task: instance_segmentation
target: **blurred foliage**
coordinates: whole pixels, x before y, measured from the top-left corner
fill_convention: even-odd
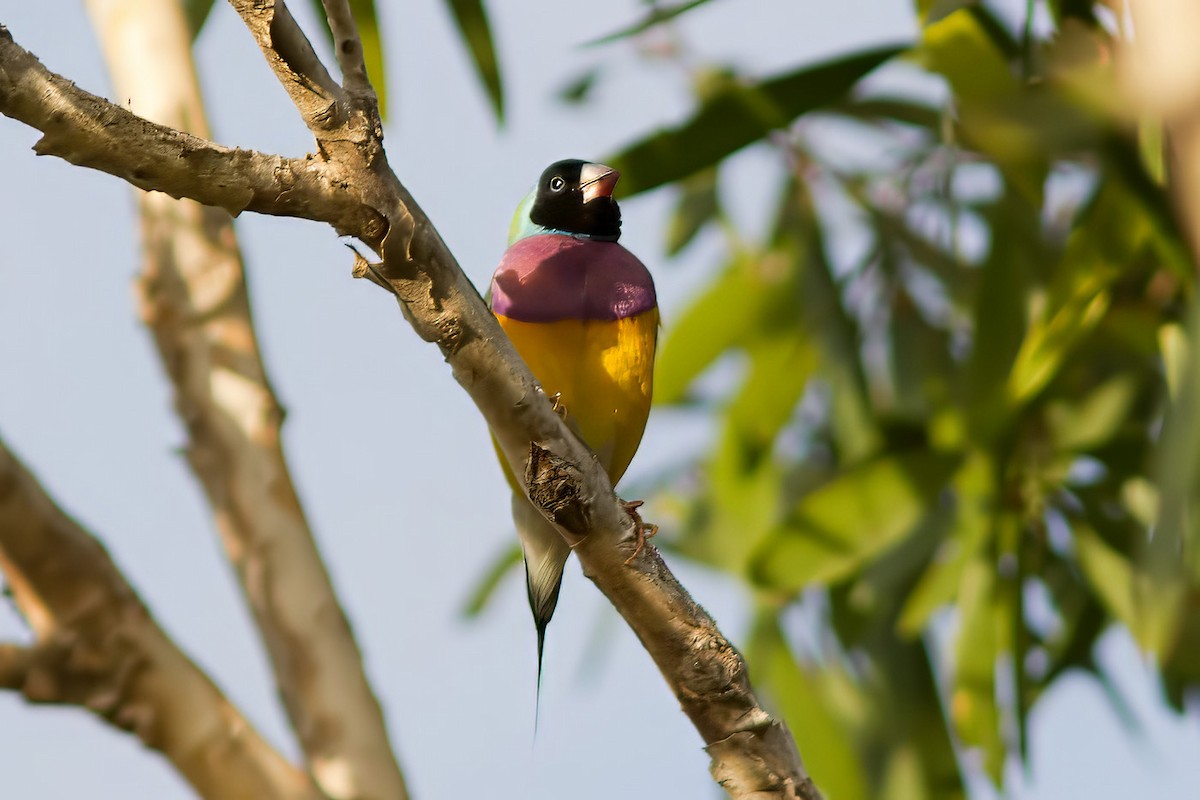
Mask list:
[[[1179,710],[1200,684],[1200,403],[1200,312],[1195,301],[1195,267],[1166,201],[1161,131],[1153,121],[1130,119],[1115,82],[1111,16],[1080,0],[1024,4],[1043,17],[1011,20],[987,2],[916,0],[916,42],[849,53],[763,78],[684,52],[679,24],[708,0],[651,3],[642,18],[586,45],[601,49],[658,36],[645,57],[674,60],[691,75],[696,108],[681,124],[650,134],[603,160],[621,169],[623,197],[662,187],[676,197],[663,248],[670,257],[684,252],[706,230],[723,243],[721,263],[687,310],[667,323],[656,375],[656,403],[714,419],[713,445],[685,469],[661,479],[659,544],[741,581],[754,598],[745,649],[755,686],[789,723],[812,774],[831,799],[964,797],[966,772],[978,771],[1002,788],[1007,766],[1025,759],[1029,716],[1047,689],[1070,671],[1094,675],[1124,715],[1123,701],[1095,659],[1096,640],[1113,624],[1126,627],[1160,670],[1167,702]],[[740,230],[723,183],[730,158],[753,145],[777,163],[765,235]],[[498,122],[505,111],[501,73],[482,0],[446,0]],[[381,104],[386,95],[375,0],[351,0]],[[464,612],[477,614],[521,557],[511,546],[489,567]],[[587,103],[603,64],[565,83],[562,102]],[[200,31],[213,0],[184,0],[193,31]]]
[[[497,122],[502,122],[504,117],[504,98],[501,75],[487,12],[481,0],[445,0],[460,35],[469,52],[478,77],[486,92]]]
[[[644,18],[599,42],[658,35],[647,57],[675,59],[693,75],[696,110],[676,128],[652,133],[605,160],[621,168],[624,196],[665,185],[678,198],[663,240],[668,255],[683,252],[706,229],[725,245],[722,263],[685,312],[666,322],[656,381],[656,403],[715,419],[712,448],[679,474],[663,477],[660,544],[744,582],[756,601],[745,650],[756,687],[789,722],[817,783],[834,799],[963,797],[969,770],[1002,787],[1007,765],[1025,758],[1029,714],[1049,687],[1069,671],[1091,673],[1122,703],[1093,656],[1098,639],[1110,625],[1125,625],[1161,670],[1168,701],[1179,709],[1200,677],[1200,549],[1194,520],[1200,495],[1200,322],[1190,320],[1195,270],[1164,196],[1160,131],[1126,115],[1113,75],[1113,40],[1090,3],[1048,2],[1042,23],[1006,18],[984,2],[921,0],[914,5],[919,39],[909,46],[850,53],[764,79],[684,54],[677,22],[700,3],[659,4]],[[753,144],[779,164],[766,235],[739,230],[722,183],[729,157]],[[585,103],[593,71],[563,94]]]

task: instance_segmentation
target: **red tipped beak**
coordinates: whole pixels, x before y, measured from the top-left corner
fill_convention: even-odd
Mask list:
[[[619,172],[602,164],[588,163],[581,168],[580,179],[580,186],[585,204],[599,197],[610,197],[620,176]]]

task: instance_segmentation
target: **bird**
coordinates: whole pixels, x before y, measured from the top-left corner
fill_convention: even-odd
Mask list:
[[[509,230],[509,245],[492,277],[489,294],[490,308],[510,340],[570,428],[593,450],[614,485],[623,476],[641,441],[651,405],[653,371],[659,321],[656,292],[651,274],[642,262],[620,243],[621,211],[612,194],[620,173],[606,165],[570,158],[550,164],[518,207]],[[564,567],[571,550],[561,535],[529,501],[497,446],[501,464],[512,491],[512,516],[523,551],[528,597],[537,632],[537,682],[539,699],[546,629],[557,606]],[[624,504],[636,523],[640,548],[644,532],[654,526],[643,525],[635,510],[641,501]]]

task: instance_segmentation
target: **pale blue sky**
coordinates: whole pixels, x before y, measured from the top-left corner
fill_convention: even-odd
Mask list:
[[[482,620],[464,624],[457,612],[482,569],[511,536],[506,493],[481,421],[435,350],[415,337],[385,293],[349,278],[350,256],[330,231],[316,224],[249,216],[238,222],[263,347],[272,378],[288,410],[286,446],[300,491],[363,648],[412,789],[418,797],[522,798],[717,797],[699,740],[644,652],[573,564],[548,638],[540,733],[533,737],[534,637],[522,584],[510,578]],[[31,154],[34,131],[0,117],[0,432],[65,507],[99,533],[162,624],[274,742],[294,752],[253,632],[217,546],[200,491],[174,450],[184,439],[150,343],[136,320],[131,283],[138,264],[131,192],[116,179]],[[474,281],[484,283],[502,252],[510,211],[546,163],[567,156],[596,157],[687,112],[684,78],[668,66],[646,71],[626,43],[595,51],[577,46],[636,18],[638,2],[544,2],[523,17],[496,2],[494,24],[508,88],[509,125],[498,133],[439,0],[379,4],[389,49],[393,115],[386,134],[391,162],[430,215]],[[1100,654],[1133,698],[1143,731],[1128,736],[1094,681],[1066,677],[1033,713],[1031,778],[1015,777],[1021,798],[1185,797],[1200,783],[1197,718],[1180,720],[1158,710],[1155,689],[1125,636],[1107,636]],[[31,708],[10,695],[0,695],[0,766],[7,795],[16,798],[185,798],[190,792],[161,760],[78,709]],[[763,73],[861,43],[891,41],[911,35],[907,3],[721,0],[688,17],[685,28],[699,51]],[[233,13],[220,2],[198,48],[216,138],[225,144],[299,155],[312,141]],[[108,94],[106,75],[83,10],[76,0],[0,3],[0,22],[50,67],[96,93]],[[625,243],[655,271],[667,326],[713,264],[713,241],[702,241],[683,262],[663,266],[662,233],[669,197],[660,192],[624,204]],[[703,421],[655,411],[632,480],[704,444]],[[746,605],[736,586],[674,557],[671,566],[735,641],[743,634]],[[766,155],[752,150],[736,158],[729,178],[738,216],[751,222],[763,211],[760,182],[772,174]],[[602,60],[609,68],[592,105],[565,110],[551,96],[569,77]],[[0,609],[0,637],[20,637],[22,628],[7,609]]]

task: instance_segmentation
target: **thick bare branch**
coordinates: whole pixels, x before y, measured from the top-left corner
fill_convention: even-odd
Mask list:
[[[787,727],[762,709],[749,686],[742,658],[718,631],[713,620],[680,588],[652,546],[626,566],[636,538],[633,526],[597,459],[566,428],[423,212],[387,166],[372,107],[358,98],[347,98],[348,108],[329,117],[349,121],[335,136],[327,129],[314,131],[332,166],[341,170],[366,207],[387,219],[387,230],[380,240],[367,231],[344,231],[365,240],[383,255],[378,270],[387,280],[409,321],[422,338],[436,343],[495,434],[517,475],[523,475],[532,453],[544,468],[535,470],[529,493],[575,546],[586,573],[606,595],[639,636],[710,749],[713,774],[735,798],[815,798],[820,796],[805,772]],[[270,49],[271,4],[231,0],[266,51]],[[268,57],[289,92],[299,83],[290,70],[281,73],[279,58]],[[0,83],[0,108],[3,112],[3,87]]]
[[[314,780],[327,797],[391,800],[408,796],[392,751],[381,708],[367,681],[360,652],[312,536],[282,453],[280,431],[282,413],[265,373],[250,312],[242,263],[229,214],[191,201],[138,192],[144,259],[138,290],[141,309],[175,390],[176,408],[189,433],[188,458],[209,499],[222,540],[268,652],[278,689]],[[145,117],[205,137],[209,135],[191,53],[189,35],[181,5],[154,0],[88,0],[100,36],[117,92]]]
[[[163,753],[203,797],[224,800],[259,800],[264,797],[315,800],[320,796],[306,777],[269,746],[202,672],[165,636],[97,540],[59,509],[15,457],[0,442],[0,564],[18,607],[35,634],[35,643],[27,648],[0,648],[0,685],[20,690],[30,702],[76,705],[90,710],[114,726],[134,733],[148,746]]]
[[[367,243],[380,241],[386,230],[385,220],[351,193],[346,178],[322,159],[311,157],[293,159],[230,148],[149,121],[85,91],[64,78],[48,71],[35,57],[14,42],[9,31],[0,24],[0,113],[30,125],[44,134],[34,148],[37,153],[54,155],[77,165],[107,172],[143,189],[193,199],[236,215],[245,210],[274,215],[298,217],[329,223],[341,234],[367,234]]]

